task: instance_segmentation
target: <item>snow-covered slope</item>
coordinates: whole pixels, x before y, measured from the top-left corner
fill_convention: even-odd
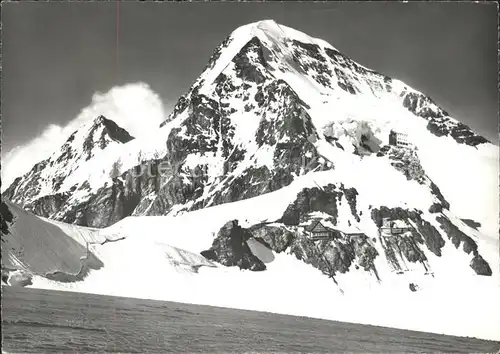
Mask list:
[[[76,189],[76,185],[72,185],[71,188],[65,188],[65,180],[82,164],[90,160],[106,149],[113,149],[134,139],[125,130],[112,121],[102,116],[99,116],[92,121],[84,124],[70,135],[64,144],[48,158],[38,163],[25,175],[17,178],[5,191],[2,196],[41,216],[53,217],[57,219],[56,215],[59,209]]]
[[[126,258],[120,258],[118,268],[113,268],[117,263],[116,254],[126,255],[120,251],[126,248],[129,241],[124,240],[130,235],[111,229],[99,229],[83,227],[42,218],[24,210],[9,201],[2,201],[1,209],[2,223],[2,281],[10,285],[20,285],[17,279],[23,279],[22,286],[31,285],[34,277],[39,277],[59,283],[69,284],[80,283],[91,273],[99,270],[99,275],[106,266],[105,276],[112,276],[107,281],[114,281],[115,276],[121,277],[125,276],[129,277],[134,273],[127,273],[128,267],[143,271],[147,264],[143,262],[150,257],[156,260],[163,260],[167,268],[171,266],[182,271],[196,271],[202,266],[216,266],[211,262],[199,255],[160,242],[149,240],[141,241],[133,248],[135,255],[127,254],[131,257],[128,262],[122,262]],[[150,269],[155,275],[160,269]]]
[[[26,275],[28,280],[32,275],[49,276],[59,273],[74,279],[80,279],[91,269],[98,269],[103,266],[102,262],[86,248],[88,244],[104,242],[106,240],[99,230],[80,227],[38,217],[14,204],[2,199],[1,211],[2,219],[2,278],[12,272],[20,272]]]
[[[394,272],[387,261],[381,243],[372,243],[380,254],[375,261],[378,277],[353,263],[348,272],[336,274],[334,282],[311,264],[306,264],[290,249],[280,253],[272,251],[253,240],[248,242],[256,256],[265,262],[267,270],[258,272],[204,263],[194,256],[210,247],[218,230],[227,220],[238,219],[243,227],[278,219],[302,189],[325,185],[336,178],[331,170],[298,178],[288,187],[258,197],[174,216],[129,217],[102,231],[125,236],[125,240],[94,247],[92,251],[104,261],[102,270],[93,271],[81,282],[63,284],[38,277],[34,278],[34,287],[185,302],[257,310],[387,326],[499,340],[500,306],[496,300],[500,294],[498,270],[494,269],[494,277],[479,277],[469,266],[469,256],[447,241],[439,258],[423,246],[432,275],[418,263],[401,273]],[[377,235],[372,226],[363,223],[359,227],[371,237]],[[339,208],[339,214],[349,214],[349,204],[344,202]],[[480,252],[499,244],[489,245],[479,240],[478,245]],[[173,255],[183,253],[191,256],[177,258],[177,262],[172,260]],[[411,282],[418,289],[414,292],[408,288]],[[499,258],[487,258],[494,263]],[[448,237],[440,230],[443,237]]]

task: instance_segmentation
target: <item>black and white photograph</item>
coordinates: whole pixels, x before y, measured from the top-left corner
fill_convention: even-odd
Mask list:
[[[498,3],[491,1],[355,1],[52,1],[6,1],[1,3],[1,257],[2,353],[500,353],[500,252]]]

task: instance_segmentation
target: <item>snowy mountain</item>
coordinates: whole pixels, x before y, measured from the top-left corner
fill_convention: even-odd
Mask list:
[[[128,215],[165,215],[172,211],[191,210],[255,196],[278,189],[289,184],[295,176],[314,170],[342,168],[340,159],[349,161],[373,157],[386,144],[391,130],[411,132],[410,139],[419,149],[420,162],[425,172],[445,196],[469,203],[471,198],[462,198],[446,179],[439,177],[453,172],[455,181],[471,185],[476,201],[481,202],[483,194],[491,195],[486,188],[476,193],[485,182],[477,182],[492,170],[473,176],[464,176],[461,165],[456,163],[457,156],[474,169],[496,168],[497,149],[461,123],[450,117],[427,97],[402,83],[365,68],[346,57],[327,43],[271,21],[263,21],[238,28],[216,49],[206,68],[186,95],[180,98],[172,113],[159,130],[157,136],[138,140],[119,149],[109,149],[75,168],[56,167],[66,178],[60,178],[49,169],[49,178],[55,178],[53,185],[41,186],[29,182],[31,173],[17,180],[3,195],[40,215],[68,222],[97,227],[106,226]],[[476,220],[484,214],[465,215],[463,208],[451,204],[459,213]],[[454,162],[455,166],[443,166],[439,159]],[[41,162],[36,170],[45,170],[46,162]],[[112,179],[114,170],[119,170],[120,177]],[[387,159],[383,158],[376,161],[386,165]],[[57,158],[64,159],[64,155],[57,154]],[[157,173],[159,165],[164,173]]]
[[[453,118],[425,95],[398,81],[359,65],[325,42],[269,20],[242,26],[229,35],[214,52],[208,65],[153,136],[134,139],[107,119],[79,129],[59,151],[12,184],[2,196],[40,216],[75,225],[97,228],[103,233],[125,239],[102,247],[104,266],[73,286],[80,291],[148,297],[258,309],[258,298],[266,309],[290,313],[301,302],[297,288],[317,288],[326,294],[301,314],[441,332],[453,317],[429,325],[437,310],[455,317],[455,305],[466,306],[468,315],[474,312],[485,333],[499,333],[499,324],[488,317],[486,309],[476,312],[467,308],[473,297],[499,295],[498,192],[498,148]],[[208,277],[192,277],[189,284],[211,299],[187,294],[180,288],[164,296],[164,282],[158,280],[167,269],[162,255],[187,252],[189,259],[211,267],[199,271]],[[424,316],[416,322],[406,321],[373,309],[374,305],[348,302],[355,298],[364,303],[367,290],[374,293],[372,301],[388,306],[396,302],[413,316]],[[116,279],[131,273],[143,278],[145,266],[148,271],[147,286],[120,288]],[[239,300],[225,293],[225,285],[235,282],[248,289],[260,289]],[[59,287],[42,274],[36,277],[39,286]],[[346,313],[331,303],[333,292],[346,307]],[[143,249],[140,269],[130,259]],[[464,325],[452,333],[479,333]],[[430,307],[407,306],[406,302],[421,301]],[[267,290],[258,288],[262,278],[269,282]],[[218,290],[209,296],[202,290],[210,287]],[[361,305],[359,316],[347,311]],[[164,251],[163,242],[179,251]],[[492,305],[491,313],[500,313],[498,306]],[[175,275],[180,284],[187,278]]]
[[[38,163],[25,175],[17,178],[4,192],[3,196],[15,203],[19,203],[22,207],[39,215],[57,219],[58,214],[72,194],[76,192],[76,186],[66,189],[62,188],[66,179],[70,175],[82,164],[96,156],[106,148],[112,148],[126,143],[134,139],[129,133],[112,121],[100,115],[94,121],[87,123],[72,133],[63,145],[48,158]]]

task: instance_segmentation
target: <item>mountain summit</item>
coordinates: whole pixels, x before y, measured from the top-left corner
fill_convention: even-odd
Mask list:
[[[484,138],[472,132],[470,128],[449,117],[448,113],[439,107],[428,97],[412,89],[400,81],[395,80],[360,65],[341,53],[325,41],[311,37],[297,30],[278,24],[273,20],[264,20],[238,28],[217,47],[206,68],[191,88],[197,93],[210,93],[214,85],[222,82],[221,88],[225,86],[224,76],[232,71],[233,76],[247,83],[264,84],[265,81],[282,79],[303,99],[316,109],[331,110],[332,98],[337,100],[349,98],[350,109],[355,110],[356,97],[363,97],[363,101],[375,98],[384,101],[396,98],[407,109],[416,115],[428,121],[427,129],[437,136],[450,136],[460,143],[475,145],[487,142]],[[179,102],[169,119],[173,118],[186,103],[186,95]],[[364,113],[360,111],[352,111],[352,115]]]
[[[84,124],[70,135],[64,144],[48,158],[34,165],[32,169],[23,176],[16,178],[12,184],[4,191],[3,196],[15,203],[19,203],[26,209],[45,216],[52,216],[59,208],[67,191],[63,185],[67,177],[74,172],[80,165],[96,156],[106,148],[124,144],[134,139],[129,133],[114,122],[101,115],[92,121]]]

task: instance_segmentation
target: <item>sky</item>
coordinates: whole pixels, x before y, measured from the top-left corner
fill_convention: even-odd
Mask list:
[[[157,108],[150,121],[141,116],[129,126],[133,133],[140,126],[158,127],[161,115],[167,115],[180,96],[185,93],[204,68],[215,47],[231,32],[241,25],[265,19],[269,19],[325,40],[360,64],[402,81],[428,95],[454,117],[471,126],[474,130],[497,143],[498,139],[498,115],[497,9],[494,3],[473,3],[445,2],[440,3],[312,2],[246,2],[119,2],[52,2],[1,3],[2,25],[2,157],[28,146],[24,151],[36,160],[46,150],[34,147],[33,141],[59,141],[55,138],[65,134],[67,124],[84,115],[81,110],[108,102],[116,107],[117,86],[141,82],[137,88],[147,100],[131,104],[141,105],[154,101]]]

